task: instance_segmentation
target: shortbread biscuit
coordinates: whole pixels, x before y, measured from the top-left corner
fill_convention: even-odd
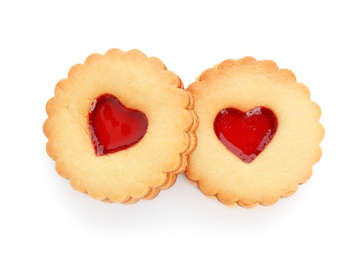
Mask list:
[[[221,202],[228,205],[239,205],[245,207],[251,207],[258,204],[265,205],[270,205],[276,202],[279,198],[289,196],[297,190],[299,184],[306,182],[312,174],[312,167],[321,157],[320,143],[324,135],[324,130],[319,121],[321,111],[318,105],[310,99],[309,89],[303,84],[296,82],[296,77],[290,70],[278,68],[274,62],[269,60],[259,61],[251,57],[247,57],[237,60],[227,60],[204,72],[187,88],[195,100],[195,110],[199,118],[199,126],[196,132],[198,140],[198,146],[191,156],[186,175],[188,179],[197,184],[201,191],[208,196],[214,196]]]
[[[189,156],[196,146],[195,130],[198,123],[197,117],[193,111],[194,103],[190,93],[186,92],[179,77],[167,70],[165,66],[158,58],[145,56],[142,52],[135,50],[124,52],[118,49],[111,49],[105,55],[95,54],[89,56],[83,64],[76,65],[71,68],[66,79],[59,81],[56,87],[54,97],[48,101],[46,108],[48,117],[43,126],[44,132],[48,139],[47,146],[47,153],[56,163],[56,170],[62,176],[69,179],[74,189],[87,193],[92,197],[99,200],[132,204],[141,199],[151,199],[157,196],[160,190],[170,188],[175,182],[177,175],[185,170]]]

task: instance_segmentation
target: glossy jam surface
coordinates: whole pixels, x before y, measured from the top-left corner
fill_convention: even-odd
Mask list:
[[[251,163],[263,150],[271,141],[273,138],[277,129],[277,119],[273,112],[269,109],[264,107],[257,107],[246,112],[242,112],[233,108],[227,108],[220,111],[216,117],[214,123],[214,129],[217,136],[223,145],[224,144],[227,149],[246,163]]]
[[[127,108],[115,97],[109,94],[105,94],[95,99],[89,112],[89,127],[94,148],[97,156],[113,153],[129,148],[140,141],[146,133],[148,125],[148,121],[146,115],[140,111]]]

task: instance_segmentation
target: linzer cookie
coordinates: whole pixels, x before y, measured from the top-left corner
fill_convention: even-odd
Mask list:
[[[179,77],[167,70],[165,66],[158,58],[145,56],[142,52],[135,50],[124,52],[118,49],[111,49],[104,55],[94,54],[89,56],[83,64],[76,65],[71,68],[66,79],[59,81],[55,89],[55,96],[48,101],[46,108],[48,116],[43,128],[48,139],[47,146],[47,153],[56,163],[56,170],[62,176],[69,179],[74,189],[87,193],[93,198],[104,201],[130,204],[142,199],[152,199],[163,189],[167,189],[173,185],[178,174],[185,170],[190,154],[196,146],[195,131],[198,121],[192,109],[194,104],[191,95],[185,91]]]
[[[187,88],[195,100],[195,110],[199,117],[199,126],[196,132],[198,140],[198,145],[191,157],[186,173],[187,177],[200,188],[203,193],[209,196],[214,196],[221,202],[228,205],[239,205],[245,207],[251,207],[258,204],[265,205],[274,204],[280,197],[288,197],[296,191],[299,185],[307,181],[312,173],[312,167],[321,157],[320,143],[324,135],[324,130],[319,121],[321,111],[318,105],[310,100],[310,94],[308,88],[303,84],[296,82],[296,76],[288,69],[279,69],[273,61],[258,61],[250,56],[237,60],[227,60],[202,73],[198,79]]]

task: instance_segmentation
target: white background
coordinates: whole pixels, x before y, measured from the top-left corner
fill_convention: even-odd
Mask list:
[[[0,1],[0,82],[1,86],[0,117],[1,122],[0,193],[0,259],[246,259],[343,259],[356,259],[356,216],[355,212],[356,192],[356,170],[354,157],[356,145],[355,110],[356,43],[355,39],[356,17],[352,1],[263,1],[168,1],[152,1],[145,1],[4,1]],[[305,83],[310,89],[313,98],[323,110],[321,121],[326,130],[322,160],[314,166],[314,172],[310,180],[299,188],[296,194],[269,207],[260,206],[252,209],[230,208],[204,196],[197,188],[188,183],[184,175],[180,175],[175,185],[150,201],[141,201],[135,205],[105,204],[73,190],[68,182],[55,172],[54,163],[45,152],[46,139],[41,127],[46,117],[45,104],[53,95],[54,85],[65,76],[72,65],[83,62],[90,53],[103,53],[114,47],[127,51],[136,47],[149,56],[157,56],[188,85],[204,70],[226,59],[253,56],[258,59],[273,59],[281,68],[289,68],[296,74],[298,81]]]

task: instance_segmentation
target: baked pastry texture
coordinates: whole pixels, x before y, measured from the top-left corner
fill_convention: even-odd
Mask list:
[[[194,103],[190,94],[184,90],[183,85],[179,77],[167,70],[165,66],[158,58],[145,56],[139,49],[125,52],[118,49],[111,49],[105,55],[95,54],[90,55],[83,64],[76,65],[71,68],[66,79],[59,81],[55,88],[55,96],[48,101],[46,108],[48,117],[43,126],[44,132],[48,139],[46,150],[49,156],[56,161],[56,170],[62,176],[69,179],[74,189],[87,193],[92,197],[99,200],[132,204],[141,199],[152,199],[163,189],[167,189],[173,185],[178,174],[184,171],[187,165],[189,156],[196,146],[195,130],[199,122],[193,110]]]
[[[324,130],[319,121],[321,111],[318,105],[310,99],[310,92],[306,86],[296,81],[296,76],[288,69],[279,69],[275,62],[268,60],[258,61],[250,56],[236,60],[227,60],[203,72],[187,89],[193,96],[195,103],[195,110],[199,117],[199,126],[196,132],[198,140],[198,145],[191,157],[186,173],[189,180],[196,184],[205,195],[215,197],[221,202],[228,205],[239,205],[245,207],[251,207],[259,204],[264,205],[270,205],[274,203],[281,197],[288,197],[296,191],[299,185],[307,181],[312,173],[312,165],[319,161],[321,154],[320,144],[324,135]]]

